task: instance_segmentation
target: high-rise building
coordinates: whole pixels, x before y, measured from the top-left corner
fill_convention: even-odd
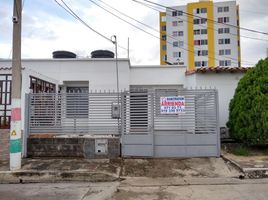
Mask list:
[[[199,0],[199,2],[189,3],[186,5],[180,6],[168,7],[165,12],[160,12],[160,64],[174,64],[187,66],[188,71],[191,71],[201,67],[240,67],[241,63],[240,41],[239,18],[239,7],[235,1],[214,2],[211,0]]]

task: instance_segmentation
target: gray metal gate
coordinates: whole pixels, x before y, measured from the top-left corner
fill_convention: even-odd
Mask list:
[[[217,91],[212,89],[206,90],[189,90],[184,89],[180,90],[165,90],[159,89],[152,92],[139,92],[129,93],[125,95],[126,102],[123,105],[123,113],[125,113],[125,117],[122,123],[124,128],[122,132],[122,152],[123,156],[136,156],[159,157],[185,157],[220,156],[220,147],[218,123],[218,103]],[[168,97],[170,96],[181,96],[185,98],[185,112],[174,114],[162,114],[160,111],[160,101],[161,97]]]
[[[81,94],[30,94],[26,96],[26,100],[28,107],[26,110],[25,127],[27,134],[50,134],[57,135],[64,134],[83,135],[87,134],[94,135],[121,135],[122,143],[122,156],[170,157],[187,157],[220,156],[220,147],[218,123],[218,99],[217,91],[213,89],[169,89],[157,89],[149,91],[144,90],[116,93],[105,92]],[[161,97],[179,97],[184,97],[185,105],[185,110],[182,112],[167,114],[161,112]]]

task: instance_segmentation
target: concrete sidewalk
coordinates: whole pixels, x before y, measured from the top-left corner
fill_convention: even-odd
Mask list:
[[[57,159],[53,158],[40,158],[32,159],[28,158],[23,160],[21,170],[14,172],[10,172],[8,168],[8,163],[0,163],[0,183],[53,182],[77,181],[90,182],[108,182],[120,180],[130,177],[169,178],[167,177],[188,178],[238,178],[241,174],[230,165],[226,164],[222,158],[198,158],[178,159],[156,158],[130,159],[132,158],[125,159],[121,158],[115,159],[94,159],[90,160],[73,158],[74,159],[61,158]]]
[[[224,152],[222,152],[222,158],[231,163],[239,169],[245,176],[245,178],[268,178],[268,156],[236,156],[236,155]]]
[[[79,159],[75,158],[71,159],[61,158],[57,159],[53,158],[41,158],[31,159],[27,158],[22,160],[22,169],[14,172],[9,171],[8,164],[7,162],[0,162],[0,183],[14,183],[47,182],[57,182],[72,181],[95,182],[109,182],[119,180],[120,171],[121,167],[121,159],[96,159],[92,160],[84,159]]]

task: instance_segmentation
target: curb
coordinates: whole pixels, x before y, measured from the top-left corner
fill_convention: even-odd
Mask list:
[[[241,176],[238,178],[246,178],[253,179],[268,178],[268,168],[243,168],[236,162],[228,158],[223,155],[220,156],[225,160],[225,161],[230,163],[242,173],[243,173],[243,177]]]
[[[223,155],[220,156],[224,159],[223,160],[230,163],[237,169],[241,172],[244,173],[244,171],[242,167],[236,162],[232,160],[231,160]]]
[[[115,174],[104,173],[100,172],[96,172],[76,171],[41,171],[32,170],[28,171],[15,171],[17,172],[4,171],[0,172],[0,184],[7,183],[45,183],[66,182],[112,182],[120,180],[119,176]]]

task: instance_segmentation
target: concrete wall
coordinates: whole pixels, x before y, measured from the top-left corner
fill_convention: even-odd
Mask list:
[[[185,78],[186,67],[174,66],[159,65],[155,66],[131,66],[130,71],[130,85],[183,85],[185,84],[186,76]]]
[[[230,101],[233,97],[236,88],[239,81],[245,73],[199,73],[197,74],[190,75],[186,78],[188,79],[187,83],[187,87],[210,88],[215,88],[218,90],[219,102],[219,126],[222,127],[226,127],[226,124],[228,120],[229,114],[229,105]]]
[[[115,59],[102,59],[28,59],[22,60],[22,66],[26,68],[37,72],[41,74],[52,78],[53,79],[58,80],[62,85],[64,81],[74,82],[77,81],[89,81],[89,90],[116,90],[116,64]],[[119,86],[120,90],[129,90],[129,68],[130,64],[128,59],[118,59],[119,77]],[[4,60],[0,62],[0,66],[11,67],[11,60]]]
[[[90,159],[101,158],[116,158],[120,156],[120,138],[107,138],[108,144],[108,149],[106,154],[99,153],[95,153],[95,138],[28,138],[28,142],[27,151],[29,157],[81,157]]]

